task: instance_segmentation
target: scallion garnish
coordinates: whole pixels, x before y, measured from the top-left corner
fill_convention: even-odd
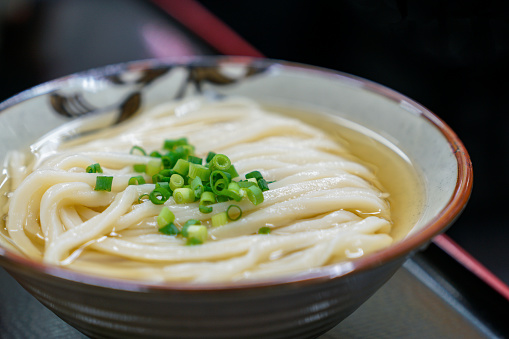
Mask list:
[[[258,230],[258,234],[269,234],[271,232],[271,228],[269,227],[262,227]]]
[[[213,228],[214,227],[216,227],[224,225],[228,223],[228,217],[226,212],[222,212],[212,216],[211,220]]]
[[[97,176],[96,179],[96,184],[94,190],[99,191],[111,191],[113,178],[112,176]]]
[[[174,174],[170,176],[169,186],[172,191],[174,191],[179,188],[183,187],[185,183],[184,180],[184,179],[181,175],[177,174]]]
[[[242,215],[242,211],[240,207],[236,205],[230,205],[227,209],[226,211],[228,219],[234,221],[235,221],[241,218]]]
[[[183,187],[184,188],[177,188],[177,189],[173,191],[173,196],[177,204],[189,203],[194,202],[195,197],[192,189]]]
[[[171,194],[168,190],[164,188],[159,186],[160,187],[156,187],[149,195],[149,198],[153,204],[159,205],[163,204],[170,198]]]
[[[134,176],[129,179],[128,184],[129,185],[141,185],[146,183],[146,182],[143,176],[139,175],[138,176]]]
[[[213,192],[209,192],[208,191],[202,193],[200,200],[199,208],[200,212],[204,213],[208,213],[212,212],[213,208],[208,205],[210,205],[216,203],[216,197]]]
[[[253,178],[257,180],[257,181],[262,178],[263,178],[260,172],[258,171],[253,171],[251,172],[250,172],[245,175],[246,179]]]
[[[103,173],[103,171],[99,163],[95,163],[87,167],[86,170],[87,173]]]
[[[144,173],[146,170],[146,164],[134,164],[133,167],[134,171],[138,173]]]
[[[230,168],[231,164],[231,162],[229,158],[225,155],[221,154],[216,154],[212,159],[209,164],[209,167],[214,170],[217,170],[226,171]]]
[[[193,219],[189,219],[183,226],[181,232],[182,236],[187,238],[188,236],[188,229],[190,226],[197,225],[201,225],[201,223],[199,220]]]
[[[160,228],[159,229],[160,232],[164,234],[171,235],[177,235],[181,232],[179,230],[174,223],[170,223]]]
[[[166,206],[162,208],[157,218],[157,222],[160,227],[166,226],[167,224],[171,223],[175,220],[175,216],[173,212],[167,207]]]
[[[189,171],[189,162],[186,160],[182,159],[178,159],[178,160],[173,168],[174,171],[183,176],[187,176]]]
[[[172,139],[165,140],[162,146],[163,154],[156,150],[149,153],[152,158],[147,164],[133,164],[134,171],[145,175],[132,176],[129,180],[129,185],[139,185],[145,183],[145,176],[151,178],[155,188],[148,194],[144,194],[138,198],[139,204],[146,198],[156,205],[163,205],[172,195],[177,204],[199,202],[199,212],[204,213],[211,213],[213,209],[213,204],[235,200],[240,201],[245,197],[256,206],[264,200],[263,191],[268,190],[268,184],[259,171],[253,171],[245,175],[245,180],[232,181],[239,176],[235,167],[226,155],[209,152],[205,160],[194,155],[195,150],[194,146],[189,144],[186,138]],[[165,205],[157,218],[160,232],[169,235],[177,235],[187,238],[187,245],[194,245],[203,243],[207,237],[207,227],[194,219],[188,220],[180,230],[174,222],[175,216]],[[231,221],[239,220],[242,216],[242,209],[236,205],[230,205],[225,211],[211,216],[211,222],[213,227],[221,226]],[[131,154],[148,155],[146,151],[139,146],[133,146],[130,151]],[[99,163],[88,167],[86,171],[95,171],[100,169]],[[106,190],[108,186],[96,185],[96,189]],[[263,232],[266,228],[262,227],[258,232]]]
[[[192,225],[187,228],[187,237],[188,239],[187,244],[189,245],[193,245],[202,244],[206,240],[208,236],[207,227],[203,225]]]
[[[129,153],[132,154],[140,154],[146,156],[147,154],[145,150],[139,146],[133,146],[130,151]]]
[[[149,161],[146,166],[146,174],[151,177],[157,174],[161,171],[161,161],[159,160],[154,159]]]
[[[256,185],[252,185],[243,189],[247,196],[250,201],[255,205],[257,205],[264,201],[262,190]]]

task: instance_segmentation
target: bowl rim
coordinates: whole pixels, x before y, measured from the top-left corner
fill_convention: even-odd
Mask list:
[[[75,73],[42,83],[17,94],[0,103],[0,114],[6,109],[32,98],[49,93],[64,86],[68,81],[86,77],[102,77],[130,69],[139,69],[154,68],[171,65],[179,66],[193,64],[205,66],[213,66],[219,63],[235,63],[265,66],[275,66],[306,72],[323,77],[330,77],[347,81],[356,81],[364,89],[399,103],[405,102],[418,110],[421,117],[425,119],[439,131],[446,139],[456,160],[458,170],[456,183],[452,196],[444,208],[418,231],[399,241],[385,249],[351,261],[347,261],[321,267],[302,273],[268,279],[213,283],[150,282],[112,278],[83,273],[35,261],[0,247],[0,265],[10,270],[43,275],[49,275],[55,278],[111,289],[137,292],[166,291],[192,292],[223,291],[281,286],[297,283],[302,284],[313,284],[331,280],[356,272],[362,271],[385,264],[399,258],[406,258],[415,252],[426,247],[434,237],[445,231],[458,217],[466,206],[472,191],[473,173],[471,160],[465,147],[454,131],[440,118],[425,107],[408,97],[379,83],[340,71],[299,63],[274,59],[238,56],[191,56],[187,57],[150,59],[118,63]]]

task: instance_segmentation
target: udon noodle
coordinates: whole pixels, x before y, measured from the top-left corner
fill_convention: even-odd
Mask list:
[[[37,154],[35,161],[20,152],[11,153],[7,166],[9,195],[5,205],[6,223],[0,235],[0,244],[31,258],[81,271],[110,277],[154,281],[174,281],[207,282],[265,278],[299,272],[358,257],[386,248],[393,242],[390,232],[392,225],[388,196],[368,166],[353,160],[347,149],[324,132],[297,119],[268,112],[253,102],[240,98],[209,102],[203,99],[195,98],[182,102],[175,102],[156,107],[116,127],[60,144],[56,148]],[[128,185],[128,180],[134,175],[133,164],[149,163],[151,157],[128,153],[134,144],[149,150],[160,149],[162,140],[184,137],[194,144],[196,156],[205,156],[209,150],[224,154],[231,159],[241,177],[253,170],[259,170],[269,183],[270,190],[264,192],[264,202],[256,206],[244,199],[236,203],[243,211],[241,219],[216,227],[211,227],[211,215],[199,212],[198,203],[176,204],[172,197],[162,206],[138,198],[154,189],[154,184]],[[165,205],[175,214],[175,224],[180,228],[186,220],[197,219],[208,227],[208,239],[201,245],[187,246],[184,238],[159,233],[156,218]],[[97,173],[86,173],[85,168],[94,163],[100,163],[105,175],[114,176],[111,192],[94,191]],[[232,201],[213,204],[214,213],[225,211]],[[270,227],[270,234],[257,234],[261,226]]]

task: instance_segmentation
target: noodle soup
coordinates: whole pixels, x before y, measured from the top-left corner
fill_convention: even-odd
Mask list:
[[[411,163],[383,138],[352,123],[328,116],[272,107],[264,108],[247,99],[233,98],[217,101],[193,98],[156,107],[134,119],[102,132],[44,146],[34,154],[12,153],[7,166],[8,180],[4,180],[4,215],[0,243],[30,258],[80,271],[109,277],[159,282],[166,281],[205,282],[259,279],[302,272],[341,261],[352,260],[383,249],[404,237],[419,218],[423,196],[423,190]],[[205,160],[209,151],[228,156],[239,175],[236,181],[244,183],[246,174],[258,171],[269,186],[263,193],[263,202],[251,199],[246,188],[240,191],[241,199],[217,199],[206,206],[212,211],[204,213],[199,198],[181,204],[174,195],[161,204],[146,198],[158,187],[148,168],[159,157],[150,156],[149,152],[163,153],[165,140],[178,140],[187,139],[193,155]],[[173,233],[162,231],[161,214],[165,207],[172,212]],[[214,223],[214,216],[230,211],[232,205],[238,214],[219,224]],[[191,227],[203,231],[199,243],[191,243],[186,231]],[[110,190],[97,190],[99,176],[112,178]],[[131,179],[139,175],[145,183],[132,184]],[[87,171],[94,164],[100,164],[101,172]],[[145,166],[145,172],[135,170],[140,165]]]

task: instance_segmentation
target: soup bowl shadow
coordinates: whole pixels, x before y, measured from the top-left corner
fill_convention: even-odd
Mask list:
[[[167,337],[186,338],[313,338],[331,329],[354,311],[386,282],[411,255],[423,248],[437,235],[445,231],[457,218],[467,203],[472,187],[472,167],[467,151],[454,132],[439,118],[424,107],[403,95],[376,83],[339,72],[281,61],[240,57],[209,57],[165,60],[147,60],[114,65],[64,77],[32,88],[0,104],[0,127],[4,132],[0,148],[0,158],[4,159],[10,150],[30,147],[35,138],[47,142],[44,135],[64,125],[74,124],[70,137],[87,133],[120,123],[159,103],[198,94],[214,99],[227,95],[240,95],[262,102],[321,110],[373,130],[396,146],[415,166],[424,186],[422,214],[409,235],[385,249],[358,259],[326,266],[287,276],[261,280],[218,283],[160,283],[112,279],[85,274],[27,259],[8,246],[0,247],[0,264],[31,294],[62,319],[89,336],[111,338]]]

